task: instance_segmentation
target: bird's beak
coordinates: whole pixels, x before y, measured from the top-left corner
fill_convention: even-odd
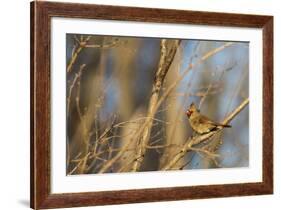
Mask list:
[[[190,110],[187,110],[186,114],[189,118],[191,114]]]

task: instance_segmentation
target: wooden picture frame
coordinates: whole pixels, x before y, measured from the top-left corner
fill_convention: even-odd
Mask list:
[[[71,207],[112,204],[118,204],[146,202],[209,198],[235,196],[242,196],[266,194],[273,194],[273,16],[268,16],[190,11],[157,9],[129,7],[107,6],[85,4],[63,3],[36,1],[31,3],[31,183],[30,190],[31,208],[37,209]],[[59,194],[51,194],[50,159],[51,152],[50,141],[51,129],[50,125],[52,117],[51,114],[51,95],[50,87],[51,83],[50,66],[51,51],[50,46],[51,41],[50,36],[51,26],[50,22],[52,17],[57,17],[91,19],[120,20],[162,23],[191,24],[200,25],[242,27],[262,29],[263,38],[263,131],[262,182],[252,183],[214,185],[191,186],[129,190],[94,192],[67,193]]]

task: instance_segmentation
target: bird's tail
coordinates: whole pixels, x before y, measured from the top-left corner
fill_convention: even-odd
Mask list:
[[[233,126],[226,124],[220,124],[220,126],[229,128]]]

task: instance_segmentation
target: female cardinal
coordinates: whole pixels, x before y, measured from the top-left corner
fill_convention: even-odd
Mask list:
[[[186,113],[187,116],[189,120],[189,122],[191,126],[194,131],[200,134],[205,134],[215,130],[219,129],[219,127],[232,127],[229,125],[225,125],[218,123],[215,122],[209,119],[205,116],[201,115],[199,109],[198,111],[194,103],[192,103]]]

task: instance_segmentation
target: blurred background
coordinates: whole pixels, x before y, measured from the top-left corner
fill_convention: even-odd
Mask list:
[[[106,173],[129,172],[137,161],[141,162],[138,171],[158,171],[179,152],[186,141],[192,136],[197,135],[191,130],[185,112],[193,101],[200,109],[201,113],[216,121],[220,122],[243,101],[249,97],[249,43],[243,42],[232,42],[197,40],[165,40],[165,46],[162,38],[123,37],[101,36],[74,34],[66,34],[67,91],[66,103],[67,107],[67,174]],[[171,170],[216,168],[239,167],[247,167],[249,162],[249,112],[248,106],[231,121],[232,128],[227,129],[197,147],[219,156],[210,156],[198,151],[189,151]],[[149,130],[142,127],[146,124],[150,112],[157,74],[162,58],[167,62],[171,61],[157,94],[157,107],[154,111]],[[142,133],[149,131],[148,139],[144,153],[139,161],[136,155],[140,147],[140,141]],[[169,54],[172,50],[176,45],[176,51]],[[162,53],[167,53],[165,58]]]

